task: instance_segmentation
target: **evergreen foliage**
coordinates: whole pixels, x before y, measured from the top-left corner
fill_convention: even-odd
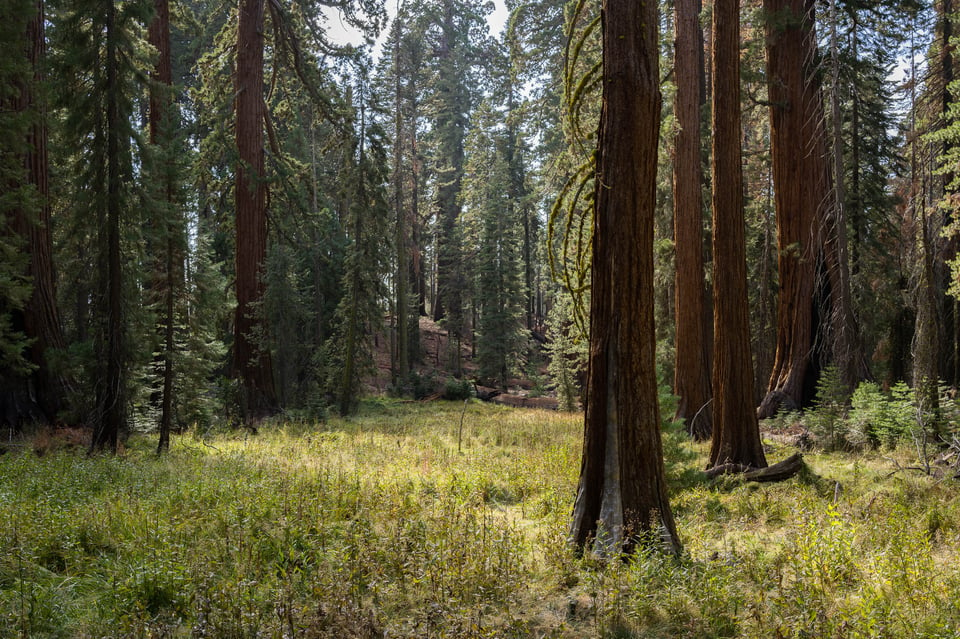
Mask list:
[[[389,253],[389,230],[390,211],[385,187],[387,171],[386,155],[382,130],[375,120],[378,106],[372,94],[365,60],[361,60],[348,105],[353,112],[352,125],[357,137],[348,144],[345,160],[343,189],[341,193],[342,213],[347,240],[343,279],[343,295],[335,315],[333,333],[324,348],[329,392],[342,415],[350,414],[356,409],[360,394],[362,381],[374,368],[373,341],[381,331],[383,322],[382,300],[387,296],[382,282],[388,271],[386,257]]]
[[[0,42],[9,43],[10,51],[0,59],[0,371],[0,383],[7,385],[11,383],[9,377],[29,371],[30,365],[23,355],[28,342],[22,326],[16,326],[15,314],[23,310],[31,293],[31,284],[27,276],[27,259],[25,240],[15,229],[13,216],[16,210],[25,210],[34,214],[38,204],[36,191],[28,183],[23,159],[29,127],[34,120],[39,117],[38,113],[17,108],[22,91],[33,83],[33,71],[26,53],[29,45],[26,41],[28,21],[34,16],[35,3],[28,0],[14,0],[0,7]]]
[[[523,238],[519,210],[521,205],[503,185],[509,184],[508,146],[510,141],[505,132],[494,127],[496,113],[488,102],[483,102],[476,112],[466,146],[469,158],[463,192],[465,215],[472,217],[478,230],[472,271],[475,276],[475,294],[478,320],[477,329],[477,360],[479,378],[505,389],[508,379],[520,371],[526,348],[526,337],[524,329],[525,309],[522,254]]]

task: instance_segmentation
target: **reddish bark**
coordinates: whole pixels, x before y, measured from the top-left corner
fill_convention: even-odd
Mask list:
[[[260,346],[264,328],[258,307],[263,298],[265,288],[261,276],[266,257],[267,233],[265,165],[263,144],[264,102],[263,98],[264,0],[241,0],[239,14],[236,78],[236,141],[239,157],[236,182],[236,282],[237,307],[235,313],[233,355],[233,374],[241,383],[241,409],[246,421],[255,421],[275,413],[278,408],[273,380],[271,358],[268,351]]]
[[[832,186],[822,92],[815,61],[814,0],[765,0],[764,7],[769,17],[767,28],[768,90],[770,103],[772,167],[778,235],[780,292],[778,302],[776,355],[766,394],[758,411],[761,418],[770,417],[782,408],[799,408],[813,400],[820,371],[828,361],[838,365],[843,381],[850,387],[870,375],[852,308],[843,213]]]
[[[714,44],[712,62],[713,92],[713,176],[714,342],[712,378],[714,394],[713,407],[713,434],[709,465],[713,467],[731,463],[758,468],[767,466],[760,438],[753,396],[753,375],[749,325],[743,206],[741,152],[739,45],[739,0],[716,0],[713,15]]]
[[[44,8],[42,0],[36,0],[36,14],[28,21],[25,36],[25,52],[34,76],[21,86],[19,95],[13,102],[13,110],[23,113],[32,113],[33,120],[29,128],[24,146],[23,163],[27,182],[34,186],[39,204],[32,212],[19,207],[12,212],[11,231],[24,239],[29,258],[27,275],[31,278],[33,287],[27,304],[14,323],[22,326],[25,334],[32,342],[25,357],[36,367],[27,380],[26,401],[19,405],[20,418],[29,419],[39,417],[53,422],[64,405],[67,384],[60,374],[53,370],[47,357],[52,349],[62,349],[64,345],[55,290],[51,241],[46,121],[43,105],[37,102],[34,88],[43,81],[41,69],[45,55]]]
[[[655,339],[653,309],[653,247],[656,165],[661,99],[659,91],[656,4],[626,0],[603,1],[603,101],[598,147],[592,264],[590,359],[582,466],[571,531],[572,541],[582,548],[594,539],[594,548],[603,554],[631,550],[642,533],[654,533],[669,550],[677,553],[679,545],[667,495],[662,456],[655,362]]]
[[[169,439],[173,417],[173,355],[175,348],[175,291],[178,287],[179,271],[177,267],[179,254],[176,236],[179,230],[173,219],[161,219],[158,223],[163,231],[163,260],[158,265],[160,272],[153,288],[162,292],[163,299],[160,337],[163,345],[163,350],[156,359],[157,368],[162,371],[162,392],[159,430],[158,453],[162,453],[169,448]],[[173,138],[166,129],[170,123],[172,100],[172,71],[170,37],[169,0],[154,0],[155,15],[148,28],[148,41],[157,51],[157,61],[151,77],[157,85],[151,88],[149,106],[149,132],[151,144],[157,147],[167,147]],[[163,197],[167,204],[174,205],[175,193],[173,170],[169,156],[173,149],[159,148],[163,164],[160,177],[163,182]]]
[[[675,314],[676,332],[674,392],[679,399],[676,417],[686,419],[688,431],[695,439],[704,440],[711,436],[712,414],[707,405],[711,397],[710,380],[710,328],[706,306],[702,227],[702,178],[700,136],[700,107],[703,39],[699,23],[700,0],[676,0],[675,72],[677,89],[674,108],[679,131],[675,139],[673,187],[674,201],[674,234],[676,258]]]
[[[817,262],[820,257],[815,225],[821,204],[823,172],[818,171],[814,156],[819,151],[813,145],[818,128],[822,127],[816,107],[819,96],[807,80],[812,71],[804,68],[813,50],[811,17],[812,0],[765,0],[764,8],[768,16],[767,47],[768,94],[770,103],[772,172],[774,181],[778,247],[778,267],[780,287],[777,312],[777,348],[767,394],[760,407],[760,417],[769,417],[781,407],[796,408],[812,397],[808,375],[814,340],[814,298]]]

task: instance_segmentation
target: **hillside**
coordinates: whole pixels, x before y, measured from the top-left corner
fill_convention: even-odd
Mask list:
[[[477,371],[471,342],[467,338],[461,346],[462,373],[459,379],[466,380],[475,394],[479,390],[481,396],[491,402],[504,405],[555,410],[558,404],[547,374],[545,353],[537,353],[542,360],[536,368],[537,374],[535,380],[525,376],[511,379],[506,390],[483,386],[482,380],[477,379]],[[421,316],[419,320],[421,360],[414,368],[416,375],[425,383],[421,393],[424,397],[439,398],[443,394],[445,382],[457,378],[448,358],[449,338],[448,331],[428,317]],[[390,340],[382,334],[377,336],[374,343],[375,352],[376,373],[365,382],[367,391],[375,395],[389,394],[391,386]],[[534,340],[534,347],[540,349],[541,345]]]

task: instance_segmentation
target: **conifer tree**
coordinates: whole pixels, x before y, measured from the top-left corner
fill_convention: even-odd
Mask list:
[[[487,45],[485,15],[486,7],[475,0],[444,0],[424,12],[422,18],[428,21],[425,30],[425,44],[433,53],[429,93],[434,194],[433,201],[436,218],[436,292],[433,310],[434,320],[444,320],[450,336],[450,360],[456,374],[460,373],[459,350],[466,326],[467,312],[462,295],[467,277],[463,262],[463,249],[458,222],[460,211],[459,201],[465,162],[464,144],[470,112],[476,100],[475,91],[479,85],[478,64]]]
[[[278,409],[270,353],[265,346],[266,328],[263,321],[261,304],[264,293],[263,273],[267,248],[267,179],[264,163],[264,60],[265,0],[241,0],[237,33],[236,86],[235,99],[237,162],[235,195],[236,199],[236,283],[237,305],[235,313],[232,369],[241,386],[241,408],[245,421],[254,421],[271,415]]]
[[[180,178],[178,170],[176,137],[173,129],[176,118],[173,91],[173,78],[170,31],[170,10],[168,0],[154,0],[154,15],[148,27],[148,40],[156,52],[156,61],[151,77],[149,108],[149,140],[153,153],[155,192],[151,199],[155,207],[155,217],[151,225],[156,231],[156,252],[160,257],[157,262],[152,288],[160,307],[158,333],[160,343],[155,363],[161,374],[161,389],[158,454],[169,450],[169,439],[174,419],[175,406],[174,402],[177,313],[177,300],[183,293],[184,226],[179,202]]]
[[[21,421],[29,419],[53,421],[64,404],[65,380],[52,363],[53,351],[64,348],[53,278],[48,172],[46,107],[39,95],[42,89],[46,47],[44,6],[41,0],[18,0],[5,4],[0,11],[0,42],[10,43],[10,49],[0,65],[0,131],[0,183],[4,194],[0,198],[0,249],[4,252],[0,272],[0,368],[6,372],[0,375],[2,413],[12,420],[11,427],[18,428]]]
[[[581,549],[591,542],[597,552],[614,555],[632,550],[639,542],[658,543],[675,554],[680,548],[669,503],[663,465],[655,360],[655,337],[653,313],[653,231],[657,153],[661,98],[659,90],[656,4],[626,0],[604,0],[602,12],[603,46],[603,102],[597,150],[597,171],[594,216],[590,334],[590,366],[584,432],[583,458],[570,538]]]
[[[141,31],[153,8],[145,1],[119,3],[114,0],[76,0],[67,6],[56,23],[58,52],[57,66],[67,90],[61,96],[67,113],[66,130],[76,157],[74,168],[79,179],[70,205],[78,212],[86,211],[89,219],[96,220],[97,274],[93,320],[95,356],[91,450],[103,449],[116,450],[120,436],[128,426],[128,403],[134,354],[130,339],[131,321],[130,311],[141,305],[134,298],[138,291],[135,263],[130,260],[130,234],[136,235],[141,225],[132,199],[140,188],[134,174],[135,149],[130,142],[139,139],[133,125],[134,98],[145,75],[146,62],[142,57]]]
[[[502,388],[506,387],[508,378],[519,372],[526,345],[524,326],[526,314],[523,279],[523,229],[522,202],[509,186],[511,178],[511,140],[508,131],[496,126],[496,113],[486,101],[477,108],[467,143],[468,161],[463,193],[465,213],[476,220],[477,233],[473,272],[476,276],[475,301],[478,319],[477,358],[479,376]]]
[[[753,398],[753,374],[750,348],[743,208],[740,111],[739,0],[718,0],[714,7],[712,24],[713,44],[711,66],[712,86],[712,148],[714,291],[714,343],[712,377],[713,393],[713,432],[709,464],[714,467],[730,463],[761,469],[767,465],[761,442]]]
[[[673,192],[676,277],[675,300],[675,354],[674,391],[679,397],[677,417],[687,420],[688,432],[697,439],[707,439],[711,432],[711,411],[707,409],[711,394],[709,349],[711,336],[706,301],[706,287],[703,252],[703,223],[700,118],[703,75],[703,37],[699,22],[700,4],[699,0],[680,0],[676,3],[675,56],[676,92],[674,110],[678,128],[673,159]]]
[[[354,411],[359,398],[361,379],[371,370],[373,361],[372,340],[381,328],[383,319],[381,301],[386,297],[382,283],[387,267],[390,210],[386,192],[387,162],[382,130],[375,119],[378,107],[370,85],[365,60],[359,60],[353,89],[348,96],[348,106],[354,114],[353,122],[357,137],[349,144],[345,170],[340,174],[344,184],[342,199],[348,242],[343,280],[343,297],[337,309],[335,330],[325,349],[331,389],[340,413],[346,416]]]

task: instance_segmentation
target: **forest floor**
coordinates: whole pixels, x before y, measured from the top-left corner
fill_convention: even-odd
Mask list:
[[[710,481],[702,472],[709,448],[690,441],[675,424],[664,430],[664,449],[672,505],[685,551],[678,560],[648,549],[625,561],[576,555],[565,542],[579,466],[583,415],[496,406],[475,401],[418,403],[383,399],[365,401],[359,416],[320,423],[266,422],[255,436],[241,431],[176,436],[168,456],[154,456],[154,436],[132,436],[121,455],[88,457],[69,436],[43,434],[5,449],[0,462],[0,637],[327,637],[332,638],[635,637],[960,637],[960,485],[949,476],[938,479],[918,471],[913,448],[854,453],[808,451],[805,471],[788,481],[760,486],[732,476]],[[783,438],[765,437],[771,464],[796,451]]]

